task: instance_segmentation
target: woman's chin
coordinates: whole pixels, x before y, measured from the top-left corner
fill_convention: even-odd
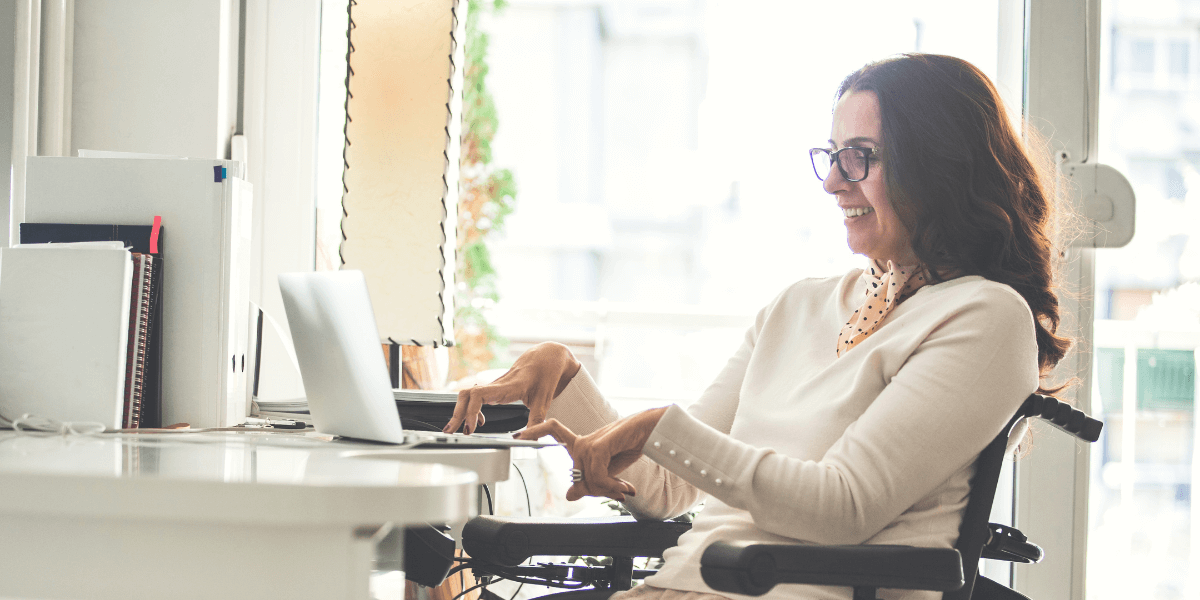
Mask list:
[[[852,234],[847,236],[847,245],[851,252],[855,254],[864,256],[871,259],[870,253],[871,245],[860,238]]]

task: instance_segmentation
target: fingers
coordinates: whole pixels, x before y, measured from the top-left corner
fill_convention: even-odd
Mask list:
[[[587,482],[586,473],[584,481],[575,483],[567,490],[566,497],[568,501],[577,500],[585,496],[607,497],[614,500],[623,501],[629,496],[636,496],[636,488],[624,480],[616,479],[610,484],[596,484]]]
[[[496,387],[492,385],[487,386],[477,386],[459,391],[457,402],[453,415],[442,431],[446,433],[454,433],[461,427],[465,433],[470,434],[487,421],[481,410],[483,404],[497,404],[506,402],[502,396],[496,396]]]
[[[528,374],[515,367],[491,384],[480,385],[460,391],[454,413],[443,429],[443,433],[452,433],[461,429],[466,433],[473,433],[482,422],[481,408],[484,404],[493,405],[524,401],[529,397],[537,395],[528,381]],[[544,405],[538,412],[539,417],[538,422],[544,421],[545,411]]]
[[[528,429],[530,437],[547,432],[566,430],[570,435],[556,438],[565,443],[566,438],[571,440],[567,448],[573,459],[574,468],[583,472],[583,479],[574,483],[567,491],[567,499],[573,501],[585,496],[602,496],[623,502],[627,496],[636,495],[636,488],[631,484],[614,476],[629,465],[625,453],[614,453],[610,442],[602,435],[576,436],[554,419],[550,419],[543,424]]]
[[[490,384],[477,386],[460,392],[454,414],[443,429],[444,433],[451,433],[460,429],[471,434],[478,426],[479,409],[484,404],[503,404],[520,401],[528,407],[530,412],[526,428],[543,423],[546,419],[549,406],[565,385],[581,368],[578,362],[566,347],[555,343],[542,343],[528,350],[519,357],[510,369]]]
[[[612,463],[615,457],[608,448],[600,443],[580,452],[579,462],[583,464],[582,468],[584,475],[584,482],[593,495],[600,495],[616,499],[623,499],[626,494],[635,496],[636,492],[632,485],[612,475]]]
[[[443,433],[452,433],[456,432],[466,419],[470,397],[470,389],[465,389],[459,391],[454,412],[451,418],[443,429]]]
[[[572,431],[555,419],[551,419],[532,427],[529,427],[516,433],[514,437],[518,439],[533,440],[549,435],[565,446],[569,453],[574,456],[572,450],[578,437]]]
[[[546,420],[547,408],[548,402],[531,402],[526,404],[529,409],[529,417],[527,423],[526,429],[541,424]]]

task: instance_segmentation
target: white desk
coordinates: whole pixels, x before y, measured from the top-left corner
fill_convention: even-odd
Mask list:
[[[476,472],[480,483],[491,484],[509,479],[511,464],[511,449],[390,449],[385,446],[371,445],[357,445],[350,447],[338,445],[342,457],[366,458],[432,464],[442,464],[462,468]]]
[[[442,464],[420,464],[375,458],[342,456],[347,447],[287,437],[235,434],[39,437],[0,431],[0,596],[14,598],[78,599],[155,598],[202,599],[225,598],[367,599],[375,542],[387,532],[378,526],[461,521],[475,512],[477,474]]]

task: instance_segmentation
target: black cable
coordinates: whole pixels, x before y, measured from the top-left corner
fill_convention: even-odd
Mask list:
[[[457,572],[459,573],[468,568],[474,568],[471,563],[475,563],[481,567],[489,574],[498,576],[519,583],[566,589],[580,589],[590,585],[582,582],[571,584],[561,581],[546,579],[536,579],[519,575],[503,567],[477,560],[469,557],[465,558],[456,558],[460,562],[464,563],[450,570],[447,577]]]
[[[512,465],[517,471],[522,481],[527,502],[527,512],[528,516],[532,517],[532,508],[530,495],[526,480],[520,468],[514,463]],[[518,587],[510,597],[509,600],[515,600],[515,599],[525,584],[525,582],[520,582]]]
[[[517,596],[525,584],[524,582],[520,582],[518,587],[510,597],[509,600],[515,600],[516,596]]]
[[[490,584],[490,582],[486,583],[482,583],[463,590],[463,591],[453,597],[452,600],[457,600],[470,592],[475,590],[486,586]]]
[[[587,588],[590,584],[580,582],[573,584],[568,584],[564,582],[548,580],[534,579],[505,573],[501,575],[506,579],[523,584],[536,585],[546,587],[551,587],[570,590]]]
[[[493,502],[490,490],[487,484],[482,484],[483,489],[487,500],[488,506],[489,514],[495,516],[495,511],[493,506]]]
[[[512,465],[517,471],[522,481],[524,489],[527,502],[527,510],[528,516],[532,517],[532,512],[530,495],[526,480],[520,468],[514,463]]]
[[[454,574],[472,567],[469,563],[471,559],[459,557],[455,557],[453,560],[463,563],[453,568],[447,572],[447,579]]]

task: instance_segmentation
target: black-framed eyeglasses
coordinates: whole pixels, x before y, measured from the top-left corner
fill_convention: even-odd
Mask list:
[[[825,148],[810,148],[810,158],[816,175],[819,180],[824,181],[830,172],[833,163],[837,163],[840,173],[847,182],[860,182],[868,177],[870,163],[879,152],[879,148],[855,147],[846,147],[835,151]]]

